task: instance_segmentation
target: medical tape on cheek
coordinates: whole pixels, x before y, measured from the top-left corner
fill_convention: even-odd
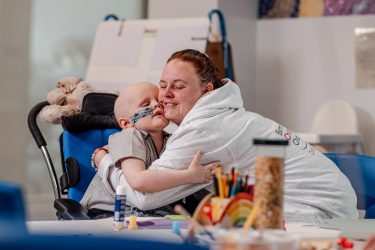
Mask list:
[[[145,117],[149,115],[152,115],[154,110],[156,109],[154,108],[146,107],[148,108],[145,108],[133,114],[130,118],[131,122],[134,124],[140,119]]]

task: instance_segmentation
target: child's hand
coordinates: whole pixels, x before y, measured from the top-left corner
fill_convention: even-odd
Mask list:
[[[215,169],[219,164],[219,162],[210,163],[205,165],[201,165],[200,162],[202,155],[201,151],[198,151],[195,155],[189,166],[187,170],[189,174],[188,175],[189,179],[190,179],[189,183],[208,183],[212,181],[212,177],[214,173]]]
[[[94,158],[93,160],[96,168],[100,168],[99,167],[100,162],[104,156],[108,153],[108,145],[107,145],[100,148],[99,149],[99,150],[96,154],[95,152]]]

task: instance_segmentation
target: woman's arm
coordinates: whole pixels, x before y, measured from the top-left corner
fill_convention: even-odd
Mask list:
[[[201,125],[195,127],[194,124],[190,124],[181,130],[177,130],[168,141],[168,144],[165,150],[157,160],[152,163],[148,170],[165,170],[170,169],[181,170],[186,169],[193,158],[198,149],[204,149],[201,163],[205,164],[216,161],[220,159],[225,159],[226,166],[234,165],[236,162],[226,144],[218,144],[215,139],[211,137],[209,131],[203,130],[202,132]],[[190,195],[208,186],[208,184],[188,184],[153,193],[145,193],[136,191],[129,188],[127,199],[131,204],[142,210],[154,209],[174,202]],[[126,182],[125,177],[123,182]]]
[[[210,185],[211,184],[206,183],[202,184],[193,184],[183,185],[157,192],[148,193],[140,192],[131,188],[129,184],[126,179],[122,176],[119,184],[127,186],[127,199],[129,203],[141,210],[145,210],[154,209],[171,203],[181,199],[193,193]],[[109,182],[108,185],[113,185],[110,181],[115,171],[105,171],[110,167],[114,165],[113,158],[108,154],[101,159],[97,174],[101,177],[104,183]]]
[[[201,163],[206,164],[211,163],[220,159],[226,159],[226,162],[231,162],[236,163],[236,161],[225,144],[218,144],[215,139],[210,137],[210,131],[200,130],[199,127],[190,124],[181,131],[176,131],[169,140],[165,150],[158,160],[154,161],[147,171],[152,170],[183,170],[189,167],[190,162],[194,158],[194,154],[200,149],[204,149],[204,153],[202,158]],[[126,178],[122,178],[123,184],[128,186],[127,197],[129,203],[141,210],[146,210],[153,209],[172,203],[196,192],[208,186],[208,183],[202,184],[191,184],[178,186],[158,192],[147,193],[137,191],[131,188]],[[112,135],[110,138],[110,152],[111,150],[111,142],[113,148],[117,148],[126,147],[128,141],[123,139],[115,140],[111,140]]]
[[[198,151],[188,168],[183,170],[173,170],[169,169],[163,170],[146,170],[145,168],[144,161],[136,158],[127,158],[120,163],[126,180],[132,189],[141,192],[156,192],[182,185],[189,184],[193,184],[206,183],[210,182],[214,169],[219,163],[213,163],[205,165],[200,165],[199,163],[202,153]]]

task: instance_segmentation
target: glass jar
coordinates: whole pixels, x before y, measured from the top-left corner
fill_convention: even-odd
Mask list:
[[[284,159],[286,146],[288,146],[288,141],[284,140],[276,140],[254,139],[253,142],[256,151],[255,168],[255,176],[254,199],[255,206],[260,207],[255,217],[254,227],[257,229],[264,229],[268,228],[273,229],[283,229],[283,198],[284,176]]]

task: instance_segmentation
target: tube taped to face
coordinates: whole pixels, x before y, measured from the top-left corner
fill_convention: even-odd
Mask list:
[[[155,110],[156,106],[155,108],[147,107],[143,109],[142,109],[139,111],[133,114],[130,118],[131,122],[134,124],[140,119],[145,117],[149,115],[152,115],[154,110]]]

